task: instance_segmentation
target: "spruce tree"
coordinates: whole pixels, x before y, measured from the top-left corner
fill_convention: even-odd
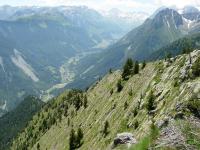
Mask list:
[[[133,71],[133,60],[130,58],[128,58],[123,68],[122,79],[124,80],[128,80],[130,75],[132,75]]]
[[[117,87],[117,92],[121,92],[123,88],[121,81],[121,80],[122,79],[118,80]]]
[[[75,101],[75,106],[76,110],[79,110],[82,105],[82,102],[80,96],[78,95]]]
[[[83,141],[82,141],[84,134],[83,136],[83,132],[81,128],[78,128],[77,135],[76,142],[78,149],[83,143]]]
[[[146,65],[146,61],[144,60],[142,64],[142,69],[144,69]]]
[[[40,150],[40,145],[41,144],[37,143],[37,150]]]
[[[111,68],[109,70],[110,75],[111,73],[112,75],[112,71],[113,72]]]
[[[87,109],[88,103],[87,96],[85,94],[84,99],[83,103],[85,109],[86,107]]]
[[[70,133],[69,144],[69,150],[75,150],[76,148],[76,137],[74,129],[72,129]]]
[[[107,120],[104,124],[103,133],[105,138],[108,134],[109,132],[109,122]]]
[[[150,111],[155,109],[154,104],[154,96],[152,91],[151,90],[149,97],[148,97],[147,110]]]
[[[136,61],[134,67],[134,74],[138,74],[139,72],[139,63],[140,62]]]

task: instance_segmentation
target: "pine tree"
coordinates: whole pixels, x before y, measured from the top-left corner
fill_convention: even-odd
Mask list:
[[[37,150],[40,150],[40,145],[41,144],[37,143]]]
[[[139,126],[139,122],[136,120],[134,124],[134,128],[137,129]]]
[[[111,68],[109,70],[110,75],[111,73],[112,75],[112,71],[113,72]]]
[[[154,104],[154,96],[152,91],[151,90],[149,97],[148,97],[147,110],[150,111],[155,109]]]
[[[122,79],[124,80],[128,80],[130,75],[132,75],[133,71],[133,60],[130,58],[128,58],[123,68]]]
[[[138,74],[139,72],[139,63],[140,62],[136,61],[134,67],[134,74]]]
[[[70,133],[69,144],[69,150],[75,150],[76,148],[76,137],[74,129],[72,129]]]
[[[121,82],[121,78],[119,81],[118,79],[117,87],[117,91],[120,92],[122,91],[123,87]]]
[[[189,53],[189,63],[192,64],[192,60],[191,53]]]
[[[87,105],[88,102],[86,94],[84,97],[83,104],[84,108],[87,108],[88,104]]]
[[[172,56],[172,55],[169,51],[166,56],[166,59],[170,59]]]
[[[146,65],[146,61],[144,60],[142,64],[142,69],[144,69]]]
[[[78,95],[75,101],[75,106],[76,110],[79,110],[82,105],[82,102],[80,96]]]
[[[104,127],[103,132],[105,138],[108,134],[109,132],[109,122],[107,120],[104,125]]]
[[[76,142],[78,149],[83,143],[83,141],[82,140],[84,135],[82,129],[80,128],[78,128],[77,135]]]

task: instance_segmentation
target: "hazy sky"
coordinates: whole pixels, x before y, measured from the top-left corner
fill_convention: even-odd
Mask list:
[[[186,5],[192,5],[198,7],[200,7],[200,0],[0,0],[0,5],[18,5],[16,6],[23,5],[33,5],[48,6],[67,5],[85,5],[89,7],[97,9],[106,10],[113,8],[118,8],[122,10],[129,11],[137,11],[152,12],[156,9],[162,6],[172,6],[174,5],[180,8]]]

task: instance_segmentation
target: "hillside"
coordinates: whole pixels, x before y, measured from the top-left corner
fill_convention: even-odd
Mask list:
[[[12,139],[16,138],[17,134],[23,131],[27,124],[32,118],[35,114],[37,112],[41,109],[44,104],[42,101],[37,98],[32,96],[28,96],[20,103],[18,107],[0,118],[0,148],[1,150],[6,149],[10,146]]]
[[[187,52],[192,50],[193,49],[199,49],[200,47],[200,33],[198,33],[193,35],[187,36],[185,37],[175,41],[160,49],[156,51],[150,55],[149,60],[153,60],[162,59],[168,54],[170,54],[172,56],[176,56],[183,53],[187,53]]]
[[[13,143],[11,149],[15,150],[28,149],[33,149],[64,150],[69,149],[69,137],[74,135],[72,129],[79,131],[79,137],[82,137],[81,131],[83,131],[83,139],[79,138],[78,148],[82,150],[94,149],[96,150],[111,149],[114,140],[118,133],[127,132],[132,133],[136,141],[142,141],[137,145],[132,147],[126,145],[119,145],[114,149],[127,149],[127,146],[131,149],[141,149],[141,147],[150,146],[159,149],[200,149],[200,134],[200,109],[199,96],[200,90],[200,51],[196,50],[189,55],[187,54],[164,60],[148,63],[144,69],[140,69],[139,74],[135,74],[127,81],[123,81],[119,85],[119,79],[121,79],[121,71],[116,71],[108,73],[104,78],[92,86],[85,92],[78,91],[74,90],[65,92],[50,102],[43,108],[41,112],[34,116],[33,119],[26,128]],[[154,137],[155,140],[149,140],[152,123],[157,126],[160,130]]]

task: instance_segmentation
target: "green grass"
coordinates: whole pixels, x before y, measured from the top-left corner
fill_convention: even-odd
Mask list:
[[[33,142],[34,146],[29,148],[35,150],[36,148],[36,142],[40,143],[40,147],[44,149],[53,149],[66,150],[69,146],[68,144],[69,134],[72,127],[76,130],[80,127],[82,128],[84,135],[84,143],[81,147],[81,150],[96,149],[109,149],[114,139],[118,133],[127,132],[131,132],[139,142],[130,149],[142,150],[148,147],[153,147],[157,136],[159,136],[159,132],[156,130],[150,131],[152,117],[156,122],[161,120],[166,117],[173,116],[176,112],[176,105],[180,103],[186,104],[191,95],[192,87],[200,80],[198,79],[192,81],[186,81],[177,86],[174,87],[174,80],[176,80],[180,70],[179,65],[179,61],[174,62],[171,67],[164,67],[162,60],[160,63],[148,63],[144,69],[140,71],[140,74],[135,75],[128,80],[123,82],[123,88],[121,92],[117,92],[117,88],[116,86],[118,81],[121,77],[121,72],[118,71],[111,74],[107,75],[92,88],[91,88],[85,93],[88,98],[88,106],[85,110],[82,106],[79,110],[75,110],[74,106],[69,106],[68,110],[69,114],[67,117],[63,115],[61,121],[55,124],[35,141]],[[156,111],[155,115],[149,115],[147,110],[145,109],[145,105],[147,102],[150,91],[154,92],[155,97],[154,101],[156,105]],[[103,136],[102,131],[105,121],[109,121],[109,134],[105,137]],[[59,97],[56,98],[54,107],[55,109],[61,105],[63,100]],[[117,149],[126,149],[125,144],[116,148]],[[136,129],[134,126],[137,121],[139,126]],[[137,109],[137,115],[134,115],[134,110]],[[70,126],[68,126],[68,120],[70,117]],[[138,108],[139,101],[141,101],[140,108]],[[73,116],[70,116],[71,112],[75,112]],[[22,135],[21,133],[20,138],[27,138]],[[157,94],[159,89],[162,93]],[[110,92],[113,88],[112,96]],[[132,89],[132,94],[130,94],[130,89]],[[128,105],[124,106],[127,101]],[[190,86],[188,86],[188,82],[190,82]],[[35,121],[38,119],[35,116]],[[161,95],[163,98],[159,99]],[[127,125],[132,124],[131,127]],[[52,113],[52,110],[48,110]],[[187,89],[180,91],[182,89]],[[143,96],[141,97],[141,92]]]

